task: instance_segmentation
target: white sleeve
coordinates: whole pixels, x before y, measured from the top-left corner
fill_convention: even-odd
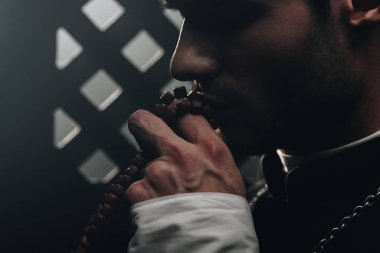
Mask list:
[[[165,252],[184,253],[213,253],[215,252],[258,253],[259,249],[256,234],[254,228],[250,209],[246,200],[240,196],[220,193],[191,193],[189,194],[180,194],[151,200],[135,204],[132,208],[132,215],[133,221],[137,227],[136,233],[129,245],[129,253]]]

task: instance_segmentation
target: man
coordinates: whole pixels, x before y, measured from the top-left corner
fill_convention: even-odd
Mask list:
[[[180,136],[175,133],[161,120],[147,111],[138,111],[131,116],[128,125],[142,147],[154,150],[159,156],[145,167],[146,176],[128,189],[126,197],[135,204],[133,214],[138,227],[136,235],[130,246],[130,252],[260,252],[276,252],[313,252],[313,246],[319,252],[380,252],[377,242],[380,219],[377,214],[380,208],[375,195],[380,183],[376,153],[380,145],[380,33],[380,0],[166,0],[165,6],[180,10],[185,19],[171,66],[171,75],[180,80],[197,80],[210,100],[222,106],[215,115],[228,142],[228,147],[202,116],[187,115],[179,119],[177,125]],[[266,153],[263,164],[269,191],[256,202],[253,213],[258,238],[257,242],[245,196],[243,181],[230,152],[254,155]],[[353,208],[362,204],[368,196],[365,207]]]

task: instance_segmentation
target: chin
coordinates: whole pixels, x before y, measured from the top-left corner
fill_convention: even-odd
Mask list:
[[[227,145],[231,151],[234,155],[241,155],[248,156],[261,155],[267,152],[275,149],[271,143],[272,143],[269,139],[263,138],[260,136],[247,135],[237,131],[231,134],[229,134],[227,130],[223,134],[224,139]]]
[[[266,117],[259,116],[263,114],[256,113],[246,109],[246,106],[235,106],[221,111],[216,115],[216,119],[223,134],[224,139],[233,154],[242,155],[260,155],[276,148],[274,144],[276,139],[275,137],[276,130]]]

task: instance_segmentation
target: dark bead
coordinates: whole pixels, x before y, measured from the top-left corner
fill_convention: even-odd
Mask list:
[[[178,117],[177,113],[171,108],[168,108],[168,109],[163,119],[164,119],[166,123],[170,124],[174,122]]]
[[[130,177],[134,177],[137,176],[138,172],[139,174],[140,169],[139,167],[135,165],[133,165],[129,166],[126,170],[125,168],[124,174]]]
[[[155,115],[161,118],[164,117],[165,114],[167,110],[167,106],[164,104],[156,104],[155,107],[155,112],[154,110]]]
[[[80,242],[80,243],[83,247],[88,248],[92,245],[91,244],[87,238],[87,235],[86,237],[85,235],[81,237]]]
[[[191,106],[190,102],[186,99],[185,99],[183,100],[182,100],[177,103],[176,104],[176,109],[179,114],[185,114],[190,112]]]
[[[178,87],[174,89],[174,92],[175,98],[179,99],[186,98],[187,96],[187,92],[186,87],[182,86],[180,87]]]
[[[175,100],[175,96],[171,93],[168,91],[165,92],[165,94],[164,92],[160,98],[160,101],[164,104],[168,106],[169,105]]]
[[[134,165],[138,167],[139,168],[143,168],[145,166],[146,160],[142,154],[137,154],[139,155],[136,155],[132,162],[132,165]]]
[[[112,207],[107,204],[97,204],[99,205],[95,208],[94,213],[100,213],[104,215],[109,215],[107,214],[111,213],[112,209]]]
[[[199,92],[193,90],[188,93],[187,98],[190,100],[201,100],[202,98],[202,97]]]
[[[123,196],[125,192],[125,188],[119,184],[111,184],[108,189],[109,192],[114,194],[119,197],[122,197]]]
[[[132,183],[134,182],[133,180],[130,176],[126,175],[125,174],[125,178],[124,176],[122,183],[121,181],[121,185],[125,187],[125,188],[129,188]]]
[[[99,214],[100,213],[106,216],[110,215],[112,212],[112,206],[108,205],[109,204],[105,204],[101,206],[103,207],[99,210]]]
[[[99,213],[97,213],[93,215],[90,220],[90,223],[94,225],[99,228],[102,228],[107,225],[107,220],[105,216]]]
[[[115,184],[118,184],[124,187],[124,188],[128,188],[133,182],[133,180],[130,176],[126,175],[120,175],[115,182]],[[124,172],[127,173],[127,170]]]
[[[201,113],[202,111],[203,103],[201,101],[197,100],[192,100],[191,103],[191,108],[193,113]]]
[[[85,233],[86,236],[88,241],[91,243],[95,241],[95,240],[99,238],[100,234],[100,230],[96,227],[94,226],[90,226],[86,228]]]
[[[122,181],[124,176],[125,176],[123,172],[115,178],[112,182],[114,184],[121,184]]]
[[[115,194],[111,193],[106,193],[104,197],[104,199],[105,203],[110,205],[113,206],[117,204],[118,204],[119,200],[120,200]]]

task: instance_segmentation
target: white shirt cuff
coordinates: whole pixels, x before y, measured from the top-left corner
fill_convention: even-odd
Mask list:
[[[153,252],[179,252],[183,253],[198,252],[203,252],[207,253],[220,252],[258,253],[259,249],[256,235],[255,233],[250,209],[246,200],[239,196],[230,194],[216,193],[190,193],[188,194],[181,194],[150,200],[136,204],[132,208],[132,218],[137,227],[137,231],[130,244],[128,252],[132,253]]]

